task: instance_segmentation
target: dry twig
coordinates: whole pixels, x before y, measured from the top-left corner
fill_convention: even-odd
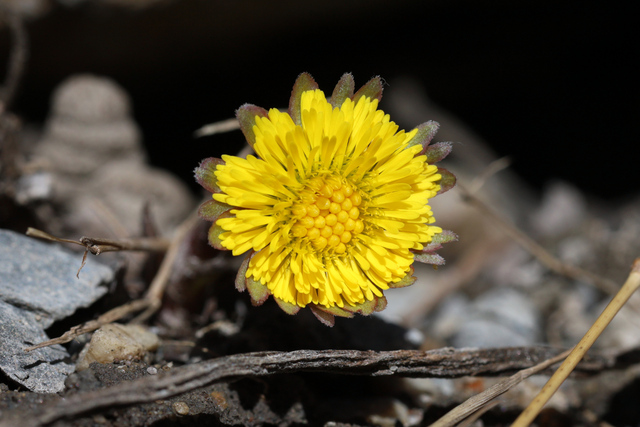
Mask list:
[[[75,326],[61,336],[32,346],[25,349],[25,353],[40,348],[46,347],[57,344],[63,344],[71,341],[82,334],[95,331],[103,325],[111,323],[120,319],[131,313],[137,312],[146,308],[150,305],[150,301],[143,299],[139,299],[117,307],[103,314],[96,319],[77,326]]]
[[[208,136],[220,133],[223,133],[239,129],[240,127],[238,120],[235,118],[231,118],[233,119],[229,119],[213,123],[206,125],[198,129],[194,132],[194,136],[197,138],[205,136]]]
[[[529,367],[556,354],[555,350],[545,347],[520,347],[516,348],[478,349],[459,350],[448,348],[428,351],[408,350],[387,351],[383,352],[348,350],[303,350],[288,352],[262,352],[233,355],[210,360],[173,369],[167,373],[124,382],[112,387],[67,396],[62,400],[44,406],[38,411],[26,417],[22,414],[7,414],[0,427],[10,427],[18,420],[22,427],[35,427],[48,424],[65,417],[72,417],[103,408],[153,402],[195,390],[217,382],[245,377],[258,377],[299,372],[318,372],[354,375],[452,378],[472,375],[479,376],[501,375]],[[580,366],[585,373],[597,373],[615,364],[615,357],[591,356],[589,361],[583,361]]]
[[[508,221],[501,217],[496,213],[480,199],[458,182],[457,187],[462,193],[463,199],[480,211],[497,225],[508,235],[548,268],[558,274],[575,279],[582,279],[590,282],[605,292],[614,295],[617,291],[618,287],[613,281],[581,268],[563,262],[551,254],[545,249],[522,231]]]
[[[145,299],[151,302],[144,312],[137,317],[134,322],[139,323],[148,318],[160,308],[164,293],[181,246],[184,242],[189,232],[196,226],[199,219],[198,215],[194,212],[177,228],[167,252],[158,271],[145,295]]]
[[[95,320],[90,321],[72,328],[61,336],[24,349],[30,351],[47,346],[66,343],[85,333],[94,331],[102,326],[119,320],[130,314],[144,310],[137,320],[141,318],[146,318],[154,313],[161,305],[163,295],[180,246],[189,232],[197,222],[197,215],[193,214],[182,223],[175,232],[159,270],[143,299],[135,300],[106,312]],[[87,242],[103,242],[109,239],[96,239],[82,238],[88,240],[84,243],[66,239],[60,239],[35,229],[30,229],[31,233],[37,237],[47,238],[55,241],[79,244],[86,247],[90,251]],[[104,251],[115,242],[121,246],[122,241],[112,241],[105,247],[98,245]],[[137,242],[156,239],[132,239],[133,242]],[[125,249],[112,249],[116,251]]]
[[[480,393],[468,399],[446,414],[429,427],[448,427],[453,426],[473,414],[478,412],[486,407],[492,400],[506,392],[527,378],[544,370],[567,357],[571,350],[568,350],[556,356],[542,362],[530,368],[524,369],[492,386]]]
[[[114,239],[82,236],[78,241],[74,240],[55,237],[43,231],[29,227],[26,233],[29,236],[62,243],[69,243],[83,246],[89,252],[95,255],[105,252],[120,251],[141,251],[164,252],[169,248],[170,244],[169,240],[162,238],[144,238]]]
[[[513,427],[526,427],[533,421],[543,407],[586,354],[596,340],[631,296],[640,286],[640,258],[636,258],[634,262],[628,278],[620,290],[562,364],[557,370],[530,404],[514,422]]]
[[[76,244],[84,247],[85,249],[81,264],[76,275],[78,277],[82,269],[86,263],[86,257],[89,252],[95,255],[98,255],[103,252],[120,251],[146,251],[161,252],[166,251],[170,243],[168,240],[161,238],[144,238],[122,239],[95,238],[83,236],[77,241],[69,239],[59,238],[37,229],[30,227],[27,230],[26,235],[60,243],[67,243]]]

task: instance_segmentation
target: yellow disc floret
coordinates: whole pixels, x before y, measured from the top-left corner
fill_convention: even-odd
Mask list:
[[[291,231],[293,237],[303,239],[303,243],[309,243],[318,251],[322,251],[325,255],[335,254],[340,255],[345,253],[352,239],[364,230],[364,223],[359,217],[362,198],[352,185],[341,181],[338,177],[322,178],[316,177],[310,181],[298,203],[293,206],[292,213],[297,220]]]

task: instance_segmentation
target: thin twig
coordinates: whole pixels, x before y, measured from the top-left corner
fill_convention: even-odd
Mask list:
[[[96,319],[71,328],[61,336],[32,346],[25,349],[25,353],[40,348],[58,344],[63,344],[71,341],[80,335],[97,330],[102,326],[111,323],[120,319],[131,313],[139,311],[149,307],[151,301],[144,299],[138,299],[117,307],[103,314]]]
[[[150,299],[161,299],[164,293],[169,276],[174,263],[179,252],[180,247],[189,233],[197,224],[199,220],[197,213],[193,212],[187,219],[183,221],[175,231],[162,264],[159,270],[146,293],[146,297]]]
[[[197,138],[231,131],[239,129],[240,127],[238,120],[234,118],[229,119],[213,123],[206,125],[200,128],[194,132],[194,136]]]
[[[143,238],[121,239],[113,239],[90,237],[83,236],[80,240],[81,244],[85,245],[91,253],[97,255],[103,252],[118,251],[137,251],[160,252],[166,252],[170,246],[170,240],[163,238]]]
[[[495,398],[503,394],[527,378],[544,370],[567,357],[571,350],[568,350],[556,356],[542,362],[530,368],[524,369],[509,377],[497,383],[480,393],[471,397],[461,404],[457,406],[434,423],[429,427],[448,427],[453,426],[471,415],[482,408]]]
[[[140,323],[147,319],[159,309],[176,260],[182,245],[189,232],[196,226],[199,220],[198,214],[194,212],[176,229],[170,245],[157,273],[146,292],[145,299],[152,302],[146,309],[146,310],[134,319],[133,323]]]
[[[495,175],[499,172],[509,167],[511,163],[510,157],[502,157],[498,159],[491,162],[479,175],[474,178],[469,186],[469,193],[476,194],[486,182],[489,178]]]
[[[634,262],[630,273],[626,281],[619,291],[588,331],[530,404],[513,423],[512,427],[524,427],[529,426],[547,402],[577,365],[618,312],[624,305],[631,296],[640,286],[640,258],[636,258]]]
[[[556,354],[555,350],[545,347],[520,347],[518,348],[470,349],[459,350],[448,348],[428,351],[408,350],[386,351],[382,352],[350,350],[303,350],[288,352],[263,352],[232,355],[176,368],[164,374],[145,377],[132,381],[127,381],[111,387],[67,396],[63,399],[44,406],[27,416],[22,413],[5,413],[0,427],[10,427],[19,419],[19,426],[34,427],[45,425],[66,417],[72,417],[102,408],[153,402],[195,390],[222,381],[245,377],[258,377],[299,372],[316,372],[354,375],[430,377],[435,378],[453,378],[471,375],[485,376],[492,375],[502,375],[531,366]],[[591,356],[588,363],[583,361],[580,366],[587,372],[596,373],[613,365],[615,360],[610,356],[597,357]]]
[[[160,306],[165,289],[180,246],[189,231],[196,222],[197,216],[193,214],[179,226],[174,235],[159,270],[143,299],[135,300],[106,312],[96,319],[74,327],[59,337],[38,344],[25,349],[25,351],[31,351],[35,349],[69,342],[82,334],[92,332],[105,325],[121,319],[130,314],[145,310],[139,318],[146,318],[155,312]],[[89,250],[88,242],[96,241],[96,239],[82,238],[87,240],[83,243],[67,239],[60,239],[38,230],[30,228],[27,234],[56,241],[77,244],[84,246]],[[154,240],[152,239],[132,239],[133,242],[145,240]],[[101,242],[109,239],[97,239]],[[110,241],[110,246],[115,241]]]
[[[462,193],[463,199],[484,214],[496,224],[507,234],[530,253],[544,265],[551,270],[561,275],[575,279],[581,279],[589,281],[603,291],[612,295],[616,294],[618,287],[614,282],[582,268],[565,263],[555,257],[540,245],[511,223],[498,215],[489,206],[458,182],[457,187]]]
[[[63,238],[59,238],[43,231],[30,227],[27,230],[26,235],[60,243],[69,243],[83,246],[85,249],[81,264],[75,277],[79,277],[80,272],[86,263],[86,257],[89,252],[95,255],[105,252],[120,251],[140,251],[163,252],[167,250],[170,244],[168,240],[161,238],[143,238],[121,239],[96,238],[83,236],[77,241]]]
[[[59,243],[67,243],[74,244],[82,246],[86,246],[79,241],[68,239],[63,238],[59,238],[43,231],[30,227],[29,227],[25,233],[27,236],[34,237]]]
[[[83,236],[78,241],[74,240],[57,237],[40,230],[29,227],[27,230],[26,235],[56,242],[63,243],[69,243],[79,245],[85,247],[87,251],[95,255],[105,252],[120,251],[140,251],[163,252],[167,250],[170,245],[170,241],[164,238],[141,238],[115,239]]]

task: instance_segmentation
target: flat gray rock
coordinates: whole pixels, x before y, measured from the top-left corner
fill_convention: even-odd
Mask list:
[[[79,308],[89,306],[108,291],[106,286],[114,279],[114,271],[92,259],[88,259],[78,278],[76,274],[81,262],[81,255],[66,250],[58,245],[49,244],[6,230],[0,230],[0,344],[0,369],[11,379],[35,392],[57,392],[64,389],[64,380],[75,368],[65,360],[70,356],[62,346],[45,347],[28,353],[24,352],[25,348],[49,339],[44,331],[55,321],[69,316]]]

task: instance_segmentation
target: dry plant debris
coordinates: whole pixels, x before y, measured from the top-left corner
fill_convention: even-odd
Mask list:
[[[18,418],[23,427],[34,427],[48,424],[60,419],[77,416],[96,409],[137,404],[165,399],[222,381],[236,378],[255,377],[301,372],[337,373],[343,375],[400,376],[451,378],[473,375],[484,376],[500,375],[529,367],[558,353],[547,347],[475,350],[459,350],[448,348],[429,351],[415,351],[409,350],[381,352],[346,350],[272,352],[250,353],[227,356],[174,369],[162,375],[156,375],[98,390],[67,397],[63,402],[55,402],[39,409],[37,414],[27,417],[23,414],[9,415],[6,421],[0,423],[0,427],[10,427]],[[615,358],[595,356],[581,364],[582,373],[595,373],[615,366]],[[548,367],[554,361],[544,363],[537,371]],[[534,370],[517,376],[530,375]],[[511,381],[510,386],[519,382]]]
[[[532,423],[543,407],[577,365],[611,321],[627,302],[632,295],[640,286],[640,257],[634,261],[629,277],[622,287],[585,335],[576,346],[568,355],[566,359],[550,379],[533,401],[516,420],[513,425],[515,427],[525,427]]]
[[[89,306],[108,292],[108,286],[113,282],[115,273],[109,268],[90,259],[81,279],[76,279],[75,272],[79,258],[75,254],[7,230],[0,230],[0,336],[2,343],[0,350],[0,369],[9,378],[30,390],[41,392],[58,392],[63,390],[65,377],[73,371],[73,365],[64,359],[70,357],[66,349],[56,346],[29,353],[24,351],[30,346],[46,338],[45,330],[56,321],[64,319],[80,308]]]
[[[131,314],[144,310],[140,319],[150,316],[160,307],[165,288],[168,282],[174,263],[187,234],[193,230],[195,218],[192,214],[179,228],[175,233],[174,237],[168,247],[168,251],[144,298],[132,301],[112,309],[101,315],[97,319],[75,326],[61,336],[26,348],[26,352],[56,344],[66,343],[83,334],[95,331],[102,326],[119,320]],[[105,249],[104,245],[104,239],[83,238],[78,242],[67,239],[61,239],[39,231],[31,231],[35,236],[51,240],[78,244],[87,248],[80,269],[85,263],[87,251],[97,254],[102,250],[112,251],[127,250],[148,250],[155,251],[165,246],[165,240],[151,240],[119,241],[107,240],[108,244]],[[95,242],[103,242],[96,246]]]
[[[550,365],[564,356],[549,347],[366,351],[379,345],[402,349],[447,343],[373,318],[364,323],[356,318],[345,324],[339,322],[331,333],[310,327],[304,314],[292,319],[273,315],[274,304],[252,309],[245,298],[225,291],[234,285],[231,271],[240,266],[232,258],[202,245],[208,237],[194,215],[185,219],[193,207],[191,195],[172,176],[146,166],[138,128],[131,115],[128,95],[111,79],[87,75],[73,76],[59,87],[37,148],[22,143],[23,131],[19,118],[10,113],[28,52],[26,33],[20,14],[9,12],[0,16],[11,32],[12,45],[7,76],[0,95],[0,215],[12,228],[33,220],[45,231],[30,231],[41,238],[84,246],[86,255],[143,251],[141,258],[129,258],[128,275],[111,290],[121,298],[107,303],[88,321],[66,320],[62,336],[45,342],[43,329],[53,321],[44,307],[25,315],[23,295],[2,297],[0,315],[17,317],[38,331],[25,345],[25,329],[16,332],[0,323],[0,329],[17,343],[8,350],[25,350],[17,359],[21,377],[2,366],[7,377],[0,380],[0,425],[142,425],[153,421],[259,425],[265,423],[286,425],[315,423],[308,415],[322,413],[322,405],[350,407],[336,418],[339,422],[424,425],[444,415],[435,425],[469,424],[482,415],[483,422],[509,423],[525,405],[494,400],[515,386],[534,373],[551,374]],[[517,203],[494,206],[477,194],[480,185],[472,185],[460,188],[464,200],[479,210],[472,215],[493,221],[540,263],[544,272],[555,272],[552,278],[537,274],[535,286],[575,287],[572,294],[557,290],[558,307],[547,301],[543,315],[569,307],[576,294],[595,306],[603,297],[595,290],[584,291],[581,282],[589,282],[611,295],[618,291],[611,271],[637,252],[638,219],[629,214],[611,237],[600,226],[596,249],[611,248],[609,258],[600,255],[591,263],[576,255],[594,246],[579,244],[593,237],[588,231],[561,249],[550,239],[541,245],[494,212],[518,212]],[[148,322],[163,338],[153,366],[140,362],[94,365],[69,377],[63,397],[23,392],[18,384],[39,391],[62,390],[58,377],[56,388],[38,389],[39,369],[68,368],[68,360],[50,360],[41,355],[55,351],[76,357],[81,336],[119,320],[137,323]],[[583,341],[566,363],[577,366],[576,376],[613,377],[599,401],[609,409],[584,408],[574,400],[556,412],[566,417],[604,426],[601,414],[618,409],[620,398],[613,393],[628,393],[638,381],[638,343],[631,340],[631,351],[594,349],[579,363],[596,336],[590,332],[588,346]],[[376,389],[354,380],[408,376],[435,378],[510,376],[482,392],[482,381],[468,383],[477,395],[445,415],[457,401],[422,403],[397,383],[382,396],[366,394]],[[408,306],[403,321],[419,327],[450,295],[490,293],[480,285],[478,290],[468,288],[504,247],[504,239],[477,245],[453,262],[448,285],[435,298]],[[245,160],[252,152],[252,113],[265,114],[261,109],[246,106],[239,117],[197,130],[196,137],[242,128],[250,143],[238,156]],[[312,384],[301,384],[312,374],[333,375],[340,388],[353,387],[350,394],[312,406],[336,390],[329,387],[305,397]],[[139,238],[124,238],[137,234],[144,195],[166,209],[160,212],[159,224]],[[560,316],[549,316],[545,325],[549,341],[568,348],[565,328],[554,323]],[[475,182],[491,184],[492,176],[504,166],[504,160],[491,164],[473,159],[486,172]],[[313,79],[302,79],[290,110],[297,121],[300,92],[315,88]],[[234,394],[248,383],[264,385],[248,403]],[[209,418],[197,418],[202,412],[194,396],[203,394],[215,409]],[[78,242],[52,236],[77,234],[108,235],[102,230],[111,230],[116,238],[83,238]],[[235,282],[249,288],[253,302],[261,302],[266,292],[254,282]],[[406,108],[415,100],[419,111],[425,102],[415,90],[398,101]],[[333,102],[349,94],[350,80],[345,76]],[[452,145],[438,142],[430,154],[439,159]],[[379,99],[380,81],[368,85],[363,92]],[[633,292],[625,285],[625,296],[614,299],[616,311]],[[426,127],[421,128],[424,146],[433,135]],[[334,314],[315,312],[326,323],[332,323]],[[486,159],[481,150],[460,157]],[[50,285],[51,277],[39,279],[40,291]],[[534,292],[522,292],[520,300],[539,298]],[[66,317],[79,305],[74,303],[63,308]],[[608,308],[605,322],[595,322],[598,328],[609,322],[612,309]],[[565,251],[583,263],[574,263],[570,257],[553,255]],[[73,297],[88,295],[59,288]],[[523,425],[532,421],[535,411],[529,411]],[[92,272],[90,268],[79,273],[81,281]],[[441,261],[424,252],[422,258]],[[538,418],[540,426],[554,422]],[[149,412],[137,411],[146,404]],[[220,188],[207,184],[214,193]],[[290,313],[298,309],[284,305]],[[170,230],[183,221],[171,236]],[[609,270],[595,269],[605,264]]]

